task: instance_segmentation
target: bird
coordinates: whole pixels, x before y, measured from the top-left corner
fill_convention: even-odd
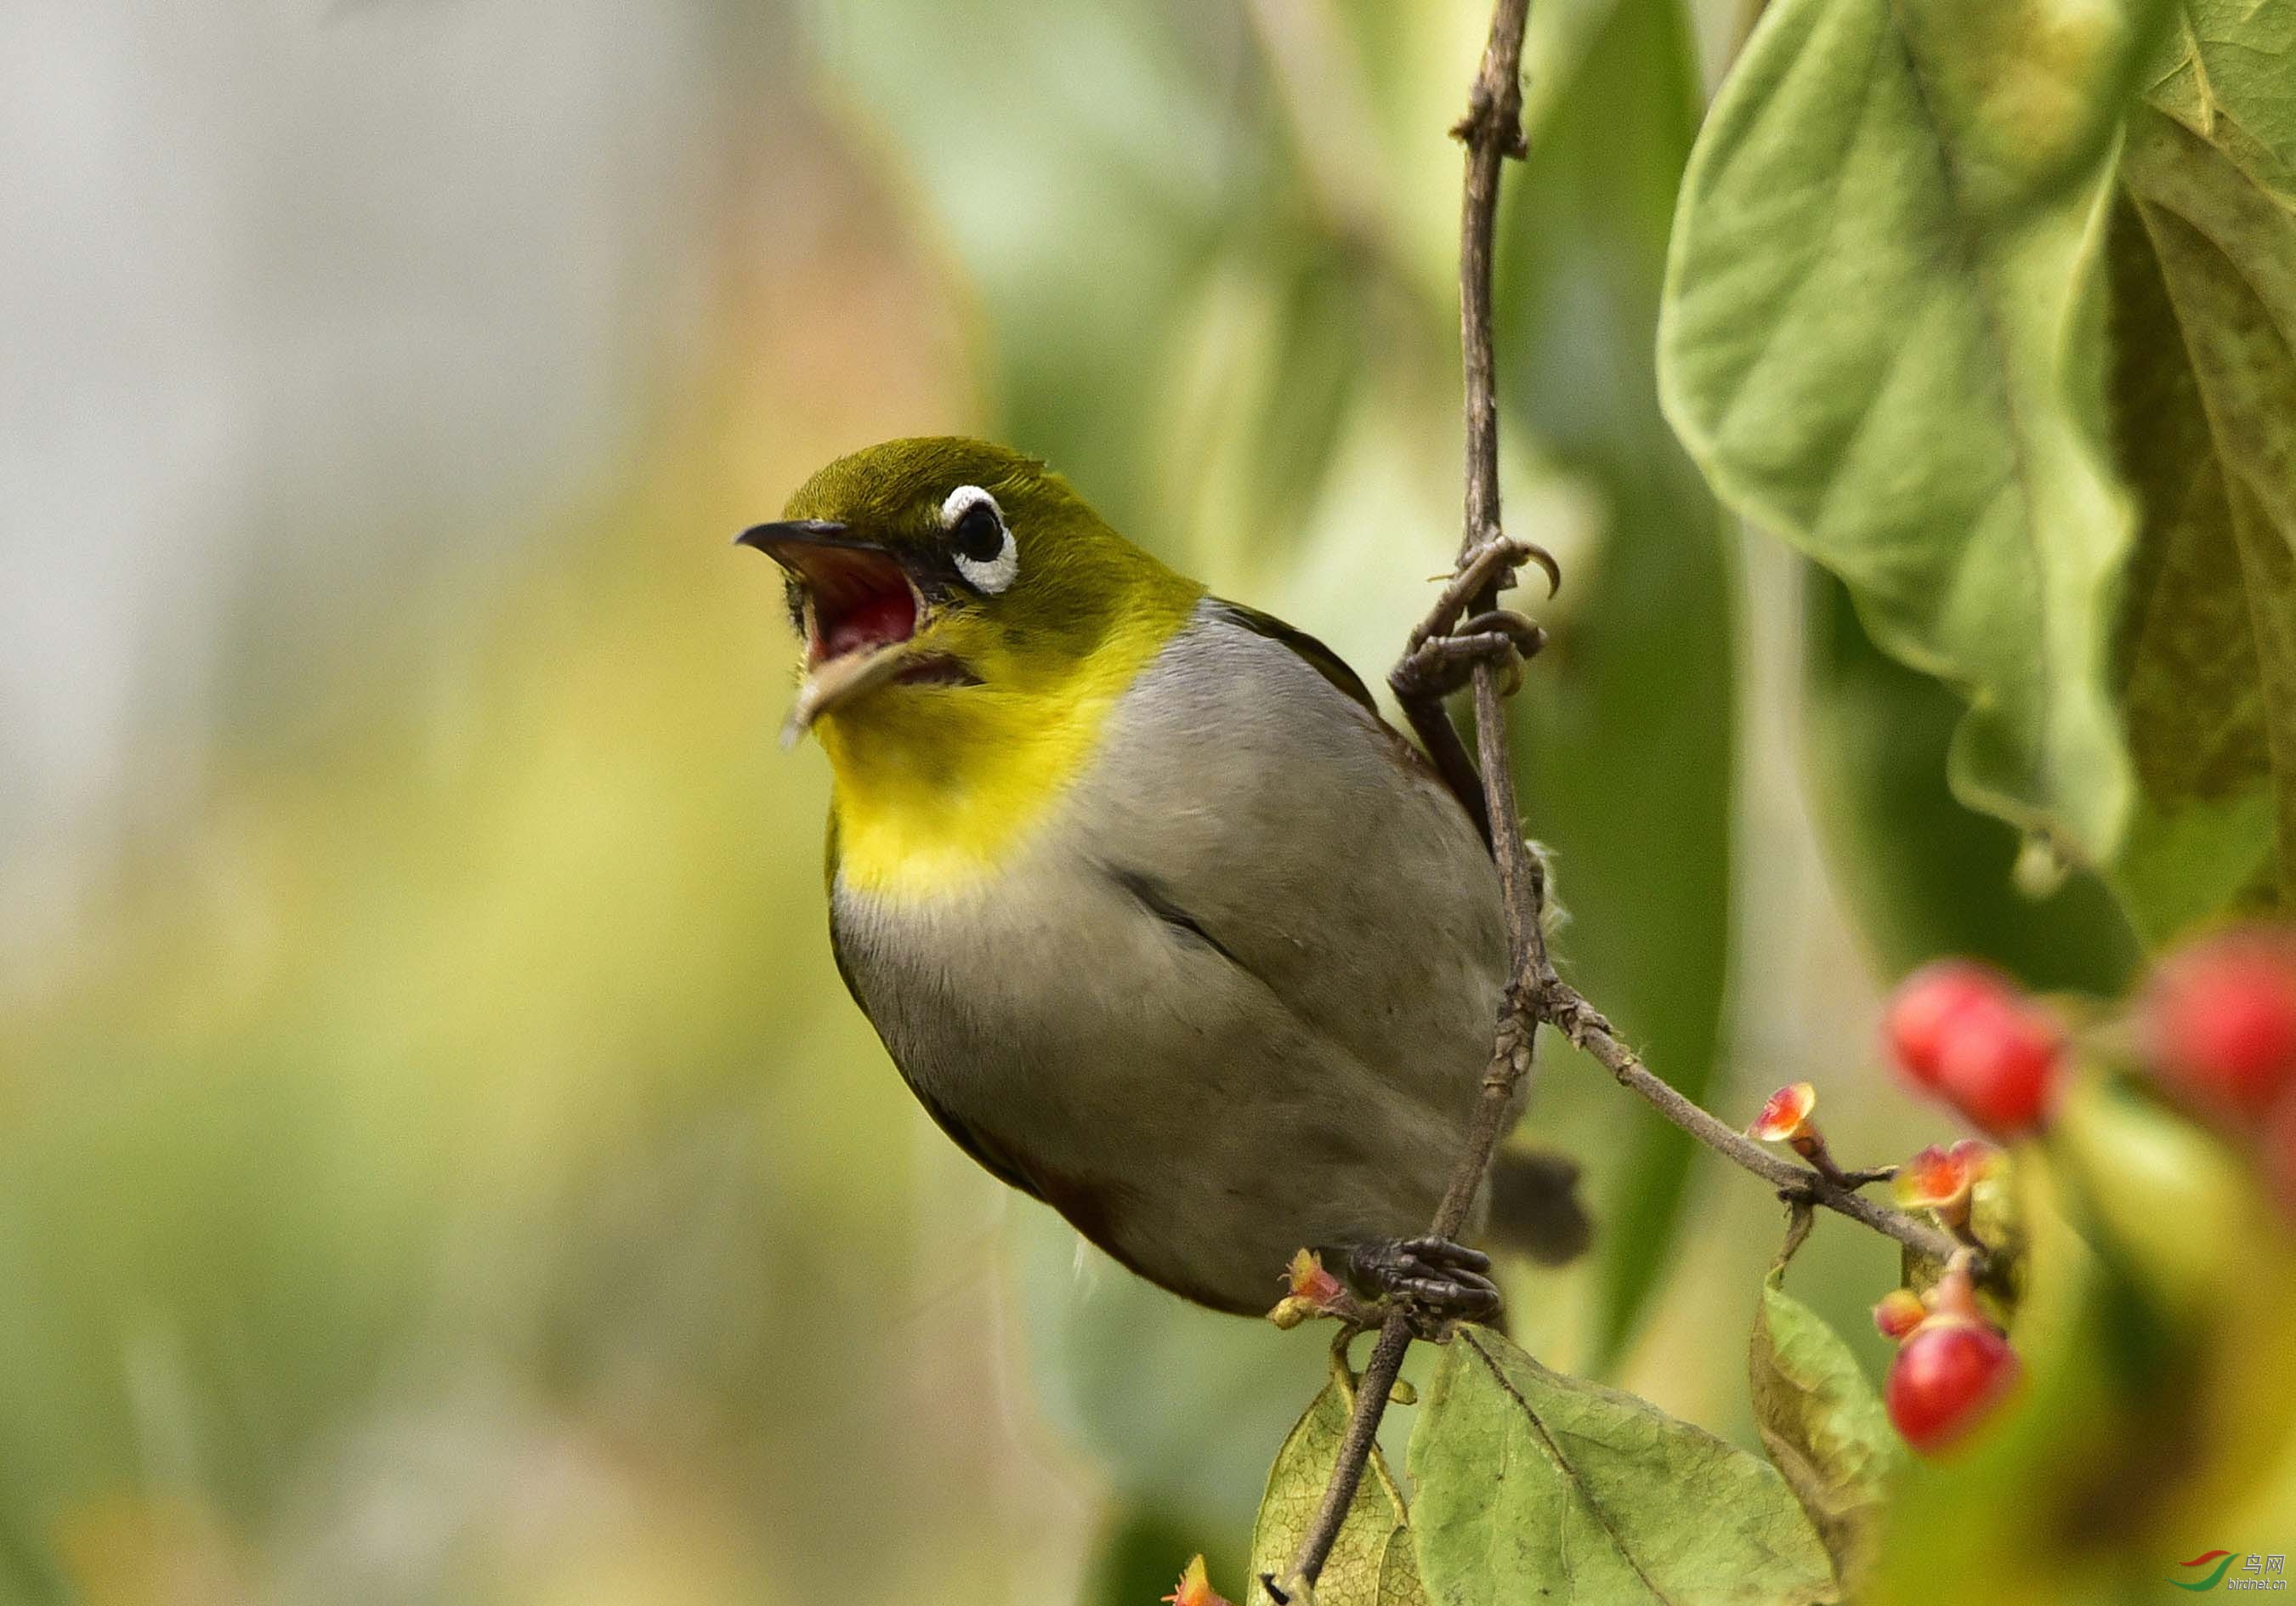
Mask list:
[[[1311,1250],[1367,1299],[1401,1299],[1422,1321],[1496,1320],[1502,1303],[1486,1252],[1427,1233],[1467,1136],[1507,978],[1507,932],[1480,793],[1453,778],[1383,717],[1362,680],[1322,642],[1263,611],[1218,597],[1116,532],[1062,477],[1016,449],[955,436],[894,439],[841,456],[805,480],[776,519],[735,537],[780,565],[800,660],[783,745],[813,733],[832,769],[826,867],[831,947],[841,979],[923,1110],[980,1168],[1053,1209],[1124,1267],[1193,1302],[1240,1315],[1266,1314],[1299,1250]],[[1498,1168],[1464,1237],[1478,1235],[1496,1192],[1539,1258],[1566,1259],[1587,1241],[1571,1161],[1542,1154]]]

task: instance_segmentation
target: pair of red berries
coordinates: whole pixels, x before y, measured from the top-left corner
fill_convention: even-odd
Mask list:
[[[1973,961],[1949,958],[1928,964],[1909,976],[1892,996],[1883,1027],[1893,1058],[1917,1086],[1947,1099],[1980,1128],[2002,1140],[2029,1135],[2046,1125],[2062,1085],[2066,1037],[2054,1018],[2001,973]]]
[[[2296,926],[2251,925],[2229,930],[2190,944],[2161,963],[2144,988],[2135,1014],[2138,1049],[2161,1082],[2202,1112],[2245,1130],[2287,1127],[2289,1143],[2296,1143]],[[1949,958],[1924,966],[1906,979],[1890,1001],[1884,1028],[1894,1059],[1916,1084],[1948,1099],[1979,1127],[2003,1139],[2028,1135],[2046,1125],[2062,1079],[2065,1037],[2055,1020],[2002,974],[1976,962]]]

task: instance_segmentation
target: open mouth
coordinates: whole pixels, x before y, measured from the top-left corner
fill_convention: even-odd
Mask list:
[[[914,636],[920,615],[918,594],[898,563],[884,553],[862,549],[816,546],[785,560],[797,573],[803,586],[808,667],[812,668],[857,654],[872,654],[906,643]]]
[[[791,743],[830,707],[886,682],[965,684],[979,684],[959,661],[944,653],[916,650],[912,643],[926,615],[922,596],[898,560],[877,545],[849,536],[841,526],[801,521],[757,527],[739,538],[767,553],[792,579],[806,641],[806,675],[783,733],[784,745]]]

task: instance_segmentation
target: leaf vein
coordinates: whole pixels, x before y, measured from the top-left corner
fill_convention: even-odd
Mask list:
[[[1527,1400],[1472,1332],[1461,1329],[1458,1337],[1480,1360],[1496,1383],[1521,1410],[1538,1439],[1621,1557],[1654,1599],[1667,1606],[1676,1606],[1676,1602],[1649,1577],[1578,1471]],[[1567,1533],[1567,1507],[1563,1519]]]

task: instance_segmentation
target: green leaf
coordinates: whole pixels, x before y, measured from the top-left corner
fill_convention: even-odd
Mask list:
[[[2034,987],[2114,996],[2122,991],[2142,953],[2119,904],[2097,876],[2077,868],[2045,896],[2030,896],[2014,881],[2021,841],[2013,829],[1954,799],[1946,781],[1948,749],[1964,707],[1947,687],[1882,654],[1867,636],[1841,582],[1815,565],[1806,565],[1802,733],[1812,812],[1834,887],[1842,894],[1881,971],[1893,979],[1939,954],[1968,954],[1997,963]]]
[[[1904,1446],[1890,1424],[1881,1399],[1841,1337],[1819,1316],[1782,1290],[1784,1266],[1772,1270],[1763,1287],[1750,1352],[1750,1390],[1756,1422],[1768,1454],[1811,1520],[1832,1559],[1844,1592],[1853,1598],[1872,1569],[1887,1497],[1904,1461]]]
[[[2121,635],[2120,674],[2140,801],[2119,878],[2147,934],[2160,940],[2229,905],[2296,909],[2296,210],[2267,191],[2236,156],[2162,113],[2140,108],[2130,123],[2124,164],[2125,197],[2112,217],[2112,397],[2121,463],[2139,500],[2140,528]],[[2256,7],[2259,33],[2286,35],[2296,4]],[[2282,78],[2276,106],[2296,112],[2296,77]],[[2214,122],[2220,135],[2234,131],[2227,115]]]
[[[1834,1599],[1833,1573],[1816,1536],[1778,1472],[1757,1459],[1636,1397],[1551,1372],[1498,1333],[1472,1326],[1459,1328],[1426,1393],[1410,1448],[1420,1563],[1431,1599],[1452,1606],[1537,1600],[1623,1606],[1642,1601],[1679,1606],[1791,1606]]]
[[[2095,288],[2110,120],[2095,111],[2118,97],[2146,39],[2153,7],[2080,5],[2073,0],[1779,0],[1767,11],[1699,137],[1677,223],[1659,349],[1667,414],[1725,499],[1841,577],[1874,639],[1896,659],[1955,684],[1972,705],[1949,754],[1955,795],[2098,862],[2117,850],[2130,807],[2128,766],[2106,679],[2112,603],[2133,522],[2102,450]]]
[[[1507,420],[1529,424],[1543,455],[1588,486],[1600,513],[1599,546],[1584,563],[1570,559],[1562,597],[1540,611],[1554,638],[1513,705],[1517,761],[1531,833],[1555,848],[1560,895],[1574,916],[1560,944],[1568,968],[1674,1085],[1695,1100],[1711,1085],[1726,994],[1732,905],[1730,822],[1734,718],[1734,585],[1720,511],[1659,414],[1652,349],[1675,192],[1696,129],[1701,91],[1695,49],[1678,0],[1564,0],[1534,8],[1528,162],[1508,178],[1496,302],[1499,368]],[[1620,1114],[1610,1077],[1550,1037],[1541,1053],[1562,1062],[1542,1071],[1534,1118],[1588,1164],[1588,1192],[1600,1224],[1593,1266],[1595,1299],[1583,1364],[1599,1370],[1619,1355],[1669,1264],[1694,1145],[1670,1125]]]
[[[1331,1475],[1353,1405],[1353,1387],[1336,1363],[1332,1380],[1321,1390],[1288,1436],[1271,1469],[1253,1534],[1249,1577],[1254,1592],[1262,1575],[1286,1579]],[[1423,1601],[1405,1503],[1379,1450],[1375,1446],[1315,1590],[1316,1606],[1401,1606]]]
[[[2163,43],[2163,56],[2145,91],[2150,102],[2231,157],[2259,184],[2285,201],[2296,201],[2296,8],[2267,0],[2182,0]]]

